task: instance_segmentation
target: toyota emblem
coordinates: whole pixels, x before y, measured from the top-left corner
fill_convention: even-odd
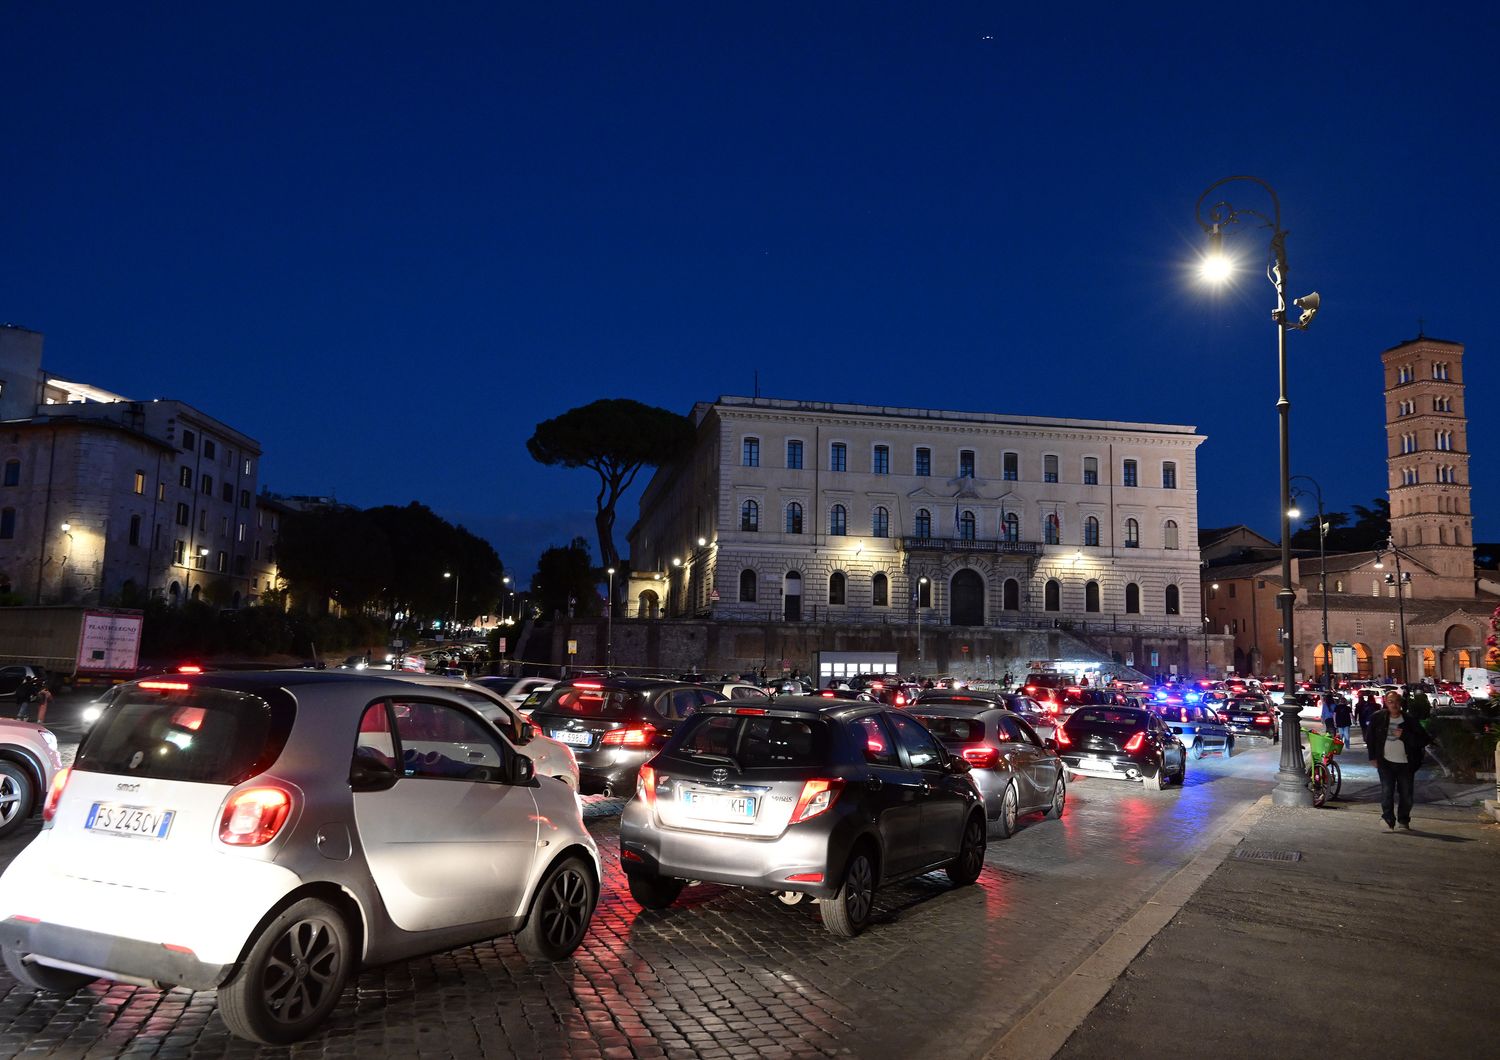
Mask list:
[[[714,782],[719,784],[723,784],[727,781],[729,774],[729,770],[722,768],[714,770],[711,775]]]

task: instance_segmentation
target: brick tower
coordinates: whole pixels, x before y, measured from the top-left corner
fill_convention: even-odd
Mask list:
[[[1392,536],[1401,549],[1431,571],[1412,570],[1413,587],[1422,596],[1471,599],[1474,595],[1472,515],[1462,361],[1465,347],[1458,343],[1418,336],[1382,353],[1385,381],[1388,474]]]

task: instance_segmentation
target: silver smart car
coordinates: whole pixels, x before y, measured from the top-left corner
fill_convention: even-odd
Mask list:
[[[572,953],[586,933],[598,895],[601,866],[571,788],[553,777],[535,775],[533,764],[485,716],[470,696],[373,674],[300,670],[168,676],[125,685],[87,735],[71,769],[60,772],[43,807],[44,829],[0,877],[0,947],[9,973],[42,990],[72,991],[97,978],[218,992],[221,1014],[233,1033],[259,1042],[286,1043],[308,1036],[335,1006],[356,969],[513,933],[527,956],[556,961]]]

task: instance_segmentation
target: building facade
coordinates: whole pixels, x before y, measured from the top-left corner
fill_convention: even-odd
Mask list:
[[[723,396],[693,409],[698,441],[690,457],[658,471],[642,496],[639,520],[629,533],[634,614],[857,624],[932,623],[966,627],[1033,628],[1042,625],[1200,634],[1195,451],[1204,438],[1187,426],[1059,419]]]

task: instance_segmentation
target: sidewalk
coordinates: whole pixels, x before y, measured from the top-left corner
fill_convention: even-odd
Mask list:
[[[1357,769],[1345,772],[1344,800],[1323,809],[1269,809],[1248,824],[1244,838],[1137,956],[1056,1055],[1068,1058],[1143,1058],[1184,1051],[1225,1057],[1261,1057],[1313,1050],[1330,1057],[1466,1058],[1496,1055],[1496,1002],[1500,997],[1500,929],[1493,884],[1500,872],[1500,823],[1482,817],[1471,790],[1434,781],[1420,784],[1411,832],[1389,832],[1379,817],[1378,784],[1372,802]],[[1270,860],[1298,853],[1301,860]],[[1478,790],[1493,795],[1493,783]]]

